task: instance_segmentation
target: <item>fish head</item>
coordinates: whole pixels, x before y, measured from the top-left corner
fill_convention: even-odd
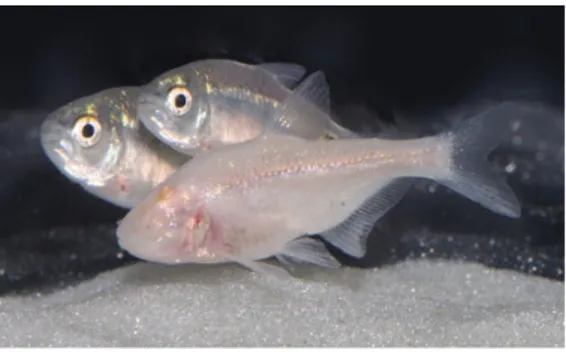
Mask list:
[[[213,227],[210,216],[203,206],[200,197],[195,196],[190,190],[176,188],[162,183],[152,194],[134,208],[121,220],[117,229],[119,246],[134,256],[149,261],[166,264],[178,264],[192,262],[202,262],[214,257],[214,253],[210,250],[214,247]]]
[[[136,88],[130,88],[125,87],[105,90],[73,101],[59,108],[48,115],[44,120],[40,128],[40,139],[43,150],[52,163],[68,178],[86,188],[94,188],[105,187],[110,179],[116,176],[126,147],[125,134],[125,129],[135,129],[139,127],[135,107],[137,95]]]
[[[210,124],[205,96],[207,86],[204,82],[206,78],[189,64],[164,73],[142,87],[138,100],[138,108],[140,119],[147,129],[164,143],[179,152],[191,156],[198,152],[209,129]]]

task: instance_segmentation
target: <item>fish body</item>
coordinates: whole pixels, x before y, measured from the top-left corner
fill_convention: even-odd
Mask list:
[[[309,236],[317,234],[346,253],[359,257],[365,255],[365,239],[377,220],[400,200],[411,184],[411,178],[417,177],[435,180],[490,209],[505,216],[519,217],[520,206],[512,190],[489,169],[486,158],[501,137],[492,123],[506,111],[504,106],[492,109],[469,121],[459,130],[435,136],[406,140],[361,139],[307,140],[288,134],[267,135],[248,142],[199,155],[182,167],[121,221],[117,232],[120,245],[132,254],[143,259],[164,263],[206,263],[234,261],[254,270],[266,273],[281,272],[257,261],[274,255],[282,262],[296,261],[328,266],[339,265],[320,242]]]
[[[90,193],[120,207],[131,208],[147,196],[154,187],[164,180],[190,158],[185,155],[178,153],[162,143],[149,132],[138,119],[136,107],[139,88],[133,87],[122,87],[109,89],[78,99],[59,108],[47,116],[42,123],[40,130],[40,139],[44,152],[59,171],[72,181],[79,184]]]
[[[329,88],[324,76],[320,71],[312,74],[294,88],[295,96],[300,98],[303,102],[293,105],[301,110],[302,118],[291,121],[276,113],[292,92],[291,88],[304,76],[305,69],[299,65],[283,63],[269,63],[257,65],[244,64],[236,61],[219,59],[209,59],[190,63],[164,73],[143,87],[139,99],[138,107],[141,120],[150,131],[166,144],[180,152],[189,155],[194,155],[203,151],[251,140],[271,131],[268,126],[272,125],[272,119],[296,136],[307,139],[330,138],[344,138],[355,134],[335,123],[329,115],[330,105]]]

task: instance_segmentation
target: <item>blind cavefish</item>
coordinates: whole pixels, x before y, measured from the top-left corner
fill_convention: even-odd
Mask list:
[[[339,125],[330,118],[330,98],[329,87],[322,72],[313,73],[291,90],[305,74],[305,69],[299,65],[287,63],[269,63],[253,65],[222,59],[210,59],[192,62],[164,73],[142,87],[142,92],[139,97],[138,109],[141,121],[158,138],[179,152],[190,155],[222,146],[240,143],[270,132],[268,120],[276,118],[275,113],[292,92],[305,98],[302,104],[294,106],[303,111],[302,118],[296,120],[291,124],[279,115],[277,120],[295,135],[307,139],[352,137],[354,133]]]
[[[135,256],[147,260],[166,264],[236,262],[255,271],[279,277],[290,276],[285,269],[258,261],[273,256],[283,263],[302,262],[337,268],[340,264],[326,249],[323,243],[308,236],[318,234],[327,241],[350,255],[361,257],[366,253],[366,238],[376,221],[400,200],[410,186],[412,178],[427,178],[438,182],[491,210],[502,215],[515,218],[520,216],[520,205],[511,188],[490,167],[486,157],[498,145],[503,129],[501,122],[509,123],[514,107],[504,103],[486,110],[466,121],[458,128],[439,135],[407,140],[390,140],[371,138],[324,140],[307,140],[284,133],[265,135],[251,141],[198,155],[160,185],[141,203],[129,212],[120,223],[117,232],[120,246]]]
[[[138,119],[136,107],[139,88],[134,87],[110,88],[76,100],[59,108],[47,116],[42,123],[40,130],[40,139],[44,152],[61,173],[74,182],[78,183],[88,192],[115,205],[126,208],[131,208],[147,196],[154,187],[165,179],[190,158],[179,153],[162,143],[149,132]]]

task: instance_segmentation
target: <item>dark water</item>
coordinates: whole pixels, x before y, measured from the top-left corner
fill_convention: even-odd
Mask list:
[[[523,204],[523,216],[517,220],[500,217],[439,186],[422,181],[378,225],[369,242],[369,254],[359,263],[338,254],[347,264],[364,266],[387,265],[410,258],[423,257],[468,260],[559,280],[564,280],[564,13],[563,7],[479,7],[263,8],[31,8],[4,7],[0,13],[0,78],[0,224],[0,293],[56,288],[133,260],[118,250],[114,235],[115,223],[125,213],[83,192],[60,175],[42,154],[36,131],[44,114],[71,100],[113,86],[142,84],[161,72],[196,59],[220,56],[250,62],[288,61],[299,63],[311,70],[322,69],[327,76],[336,110],[347,104],[360,104],[380,117],[348,116],[342,123],[357,131],[378,131],[385,123],[415,134],[428,134],[448,125],[455,116],[465,116],[494,101],[509,99],[523,102],[530,111],[495,154],[494,161],[503,171]]]

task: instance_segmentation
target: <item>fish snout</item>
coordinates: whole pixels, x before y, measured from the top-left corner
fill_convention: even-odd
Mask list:
[[[64,168],[69,161],[73,159],[74,146],[72,140],[64,127],[53,121],[45,120],[40,127],[40,143],[44,152],[53,164],[59,168]]]
[[[162,99],[154,95],[145,93],[141,93],[138,98],[137,103],[137,107],[138,117],[149,131],[157,135],[160,130],[170,124],[170,119],[165,109]]]
[[[179,255],[184,239],[184,234],[181,228],[175,225],[174,220],[170,219],[167,212],[155,206],[148,207],[144,204],[140,204],[126,215],[119,225],[117,231],[118,242],[120,247],[136,257],[144,260],[166,264],[174,264],[179,262]]]

